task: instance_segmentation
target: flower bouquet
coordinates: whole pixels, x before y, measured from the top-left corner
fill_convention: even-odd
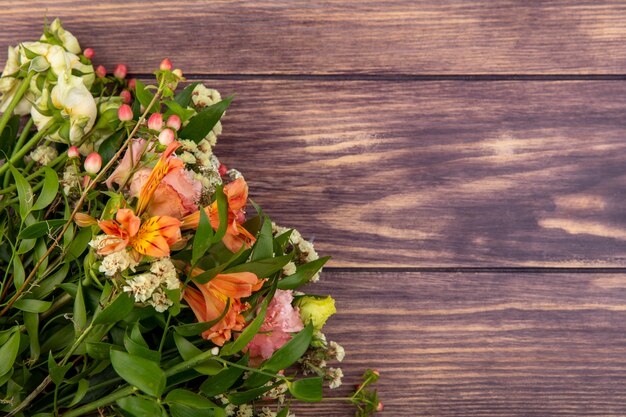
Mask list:
[[[81,50],[77,39],[56,20],[45,26],[41,39],[11,47],[0,82],[0,299],[0,411],[9,416],[175,416],[289,416],[292,401],[321,402],[325,382],[331,389],[341,385],[342,369],[326,365],[344,359],[342,346],[325,338],[321,328],[336,309],[332,297],[301,293],[303,285],[316,281],[328,257],[319,258],[314,249],[296,230],[278,226],[248,197],[248,186],[240,171],[225,168],[212,151],[222,131],[221,120],[233,96],[223,99],[217,91],[195,82],[177,90],[184,76],[167,58],[161,62],[154,85],[127,77],[126,66],[118,65],[110,76],[102,65],[93,70],[94,50]],[[367,370],[361,383],[347,400],[357,407],[357,416],[365,416],[383,408],[370,384],[379,379],[377,371]]]

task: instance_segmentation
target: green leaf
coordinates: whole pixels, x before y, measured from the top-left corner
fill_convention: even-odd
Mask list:
[[[26,312],[37,313],[42,313],[46,311],[51,307],[52,303],[51,301],[47,301],[32,299],[27,299],[23,298],[18,300],[14,303],[14,307],[18,309]]]
[[[208,379],[200,386],[200,390],[209,397],[213,397],[225,392],[237,381],[244,371],[243,369],[231,366],[213,377]],[[243,356],[236,364],[244,366],[247,365],[247,356]]]
[[[287,368],[296,362],[307,350],[311,342],[313,334],[313,326],[309,323],[306,327],[273,354],[271,358],[262,365],[261,370],[274,373]],[[244,386],[249,387],[258,386],[264,384],[272,378],[262,374],[252,374],[246,381]]]
[[[186,361],[202,353],[202,351],[193,344],[175,332],[173,335],[176,346],[182,358]],[[225,368],[220,362],[213,360],[208,360],[200,365],[195,367],[194,370],[205,375],[216,375]]]
[[[49,220],[38,222],[27,227],[22,230],[19,235],[17,239],[33,239],[52,234],[55,229],[64,225],[67,221],[63,219],[52,219],[54,220]]]
[[[28,333],[31,356],[30,356],[33,363],[39,358],[40,354],[39,331],[39,314],[35,313],[28,312],[24,312],[23,315],[24,320],[24,324]]]
[[[186,127],[180,132],[179,137],[183,139],[190,139],[197,143],[207,136],[220,119],[230,104],[234,96],[231,96],[204,109],[195,116],[191,118]]]
[[[295,289],[309,282],[313,276],[317,273],[330,258],[331,257],[327,256],[297,267],[295,273],[282,279],[278,283],[278,288],[284,290]]]
[[[182,123],[186,121],[196,113],[194,109],[189,109],[180,105],[175,101],[165,101],[164,104],[169,108],[168,112],[163,116],[168,116],[172,114],[178,115]]]
[[[181,107],[185,108],[189,106],[194,88],[201,83],[197,82],[194,82],[185,87],[182,91],[177,94],[174,99],[176,103],[178,103]]]
[[[287,417],[289,412],[289,407],[285,407],[275,416],[278,417]]]
[[[76,390],[74,397],[69,405],[69,407],[71,407],[77,404],[84,398],[86,393],[87,393],[89,386],[89,380],[85,379],[80,379],[77,385]]]
[[[125,133],[124,130],[119,130],[121,131],[116,132],[103,141],[98,148],[98,152],[102,158],[102,166],[106,166],[120,148],[122,144],[122,135]]]
[[[136,80],[136,85],[135,94],[137,99],[142,106],[147,109],[154,97],[154,93],[153,95],[140,80]],[[148,113],[152,113],[158,110],[158,106],[157,108],[158,103],[155,103]]]
[[[22,287],[24,283],[25,279],[25,271],[21,260],[19,256],[15,256],[13,259],[13,271],[14,277],[13,282],[16,289],[18,289]]]
[[[72,366],[71,362],[62,366],[58,365],[55,360],[50,350],[48,358],[48,371],[53,382],[58,386],[63,380],[67,372]]]
[[[192,265],[196,265],[197,261],[204,255],[210,246],[213,235],[213,230],[208,217],[204,209],[199,210],[199,224],[193,241],[192,250]]]
[[[217,408],[218,406],[214,403],[208,399],[202,396],[187,390],[183,389],[174,389],[168,393],[165,399],[166,403],[176,403],[199,409]]]
[[[65,261],[71,261],[79,258],[79,257],[87,248],[90,241],[92,237],[91,228],[82,228],[78,233],[74,239],[67,248],[66,251],[67,255]]]
[[[159,397],[165,389],[166,377],[162,369],[153,361],[121,351],[111,350],[110,355],[111,362],[116,373],[131,385],[135,386],[144,392],[155,397]]]
[[[281,270],[288,262],[292,260],[293,254],[285,255],[274,258],[267,258],[257,261],[245,263],[228,269],[223,273],[248,272],[252,272],[259,278],[265,278],[270,276],[276,272]]]
[[[112,349],[121,350],[120,346],[102,342],[86,342],[86,351],[89,356],[94,359],[100,360],[104,360],[108,361],[110,357],[110,352]]]
[[[78,286],[76,296],[74,301],[73,316],[73,320],[75,332],[76,336],[78,336],[83,332],[86,327],[87,323],[87,318],[85,301],[84,299],[81,280],[78,280]]]
[[[170,412],[173,417],[225,417],[226,415],[225,411],[221,408],[203,409],[199,409],[176,403],[175,403],[170,406]]]
[[[222,320],[228,311],[230,307],[230,299],[228,299],[225,307],[223,311],[220,316],[215,319],[208,322],[194,323],[181,325],[173,327],[176,333],[180,334],[182,336],[193,336],[198,335],[207,330]]]
[[[118,406],[134,417],[153,417],[166,416],[161,406],[155,401],[135,396],[130,396],[117,400]]]
[[[16,358],[19,350],[20,340],[20,333],[17,327],[14,327],[11,335],[8,339],[0,348],[0,376],[7,374],[12,368]]]
[[[211,242],[214,243],[221,241],[225,234],[228,226],[228,203],[226,195],[223,191],[223,185],[218,185],[215,192],[218,210],[219,225],[217,230],[211,239]]]
[[[55,273],[40,281],[38,286],[34,287],[32,291],[33,298],[38,299],[43,299],[58,287],[64,280],[68,274],[70,265],[68,263],[64,263]]]
[[[239,405],[247,403],[257,398],[274,387],[271,385],[269,386],[264,386],[256,388],[246,391],[233,393],[227,396],[229,402],[235,405]]]
[[[271,223],[270,219],[266,217],[265,219],[259,235],[255,244],[252,251],[251,260],[256,261],[267,258],[272,258],[274,254],[273,253],[273,236]]]
[[[32,207],[34,198],[32,190],[28,182],[18,170],[9,162],[6,162],[10,164],[9,168],[14,178],[15,183],[17,188],[19,205],[19,211],[20,217],[24,220],[28,214]]]
[[[145,345],[134,340],[127,334],[125,334],[124,339],[124,346],[129,353],[136,356],[144,358],[153,362],[157,364],[160,362],[161,356],[158,351],[154,351],[150,349]]]
[[[18,134],[20,122],[20,115],[13,115],[9,120],[7,124],[3,130],[0,135],[0,159],[8,159],[13,149]]]
[[[290,393],[296,398],[302,401],[309,402],[318,402],[322,400],[323,388],[322,382],[323,382],[321,377],[314,377],[299,380],[287,383]]]
[[[94,325],[101,324],[112,324],[122,320],[131,312],[134,306],[134,300],[126,293],[120,293],[115,300],[106,307],[94,318],[93,323]]]
[[[45,208],[53,202],[57,195],[58,191],[60,185],[58,176],[56,172],[48,167],[43,166],[44,173],[43,188],[37,200],[33,206],[31,210],[40,210]]]

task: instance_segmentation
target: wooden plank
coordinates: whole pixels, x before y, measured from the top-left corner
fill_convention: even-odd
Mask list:
[[[224,132],[215,151],[226,165],[242,169],[251,184],[251,196],[264,207],[276,222],[297,227],[306,237],[314,237],[320,253],[333,255],[332,266],[550,266],[605,267],[626,265],[626,220],[623,209],[626,184],[625,128],[626,83],[617,81],[569,82],[394,82],[294,80],[232,81],[207,81],[225,94],[238,93],[224,120]]]
[[[626,65],[626,5],[613,1],[573,1],[561,0],[546,2],[509,1],[498,2],[455,0],[443,2],[434,0],[408,1],[340,0],[323,2],[263,1],[121,1],[61,0],[54,1],[2,1],[0,9],[0,46],[35,38],[40,33],[44,14],[61,17],[71,31],[78,35],[83,45],[96,49],[96,62],[110,67],[124,61],[134,73],[152,73],[163,56],[168,56],[187,73],[206,74],[240,73],[287,74],[516,74],[520,73],[537,74],[622,74]],[[6,49],[0,47],[0,62],[5,60]]]
[[[334,294],[339,311],[325,326],[326,337],[343,345],[347,351],[343,366],[345,386],[330,394],[337,396],[349,393],[350,387],[366,367],[379,368],[382,377],[378,388],[386,409],[380,416],[521,416],[624,416],[626,410],[626,274],[521,274],[366,273],[356,271],[323,274],[321,282],[307,290]],[[347,406],[334,411],[334,402],[313,406],[299,405],[295,415],[339,417],[351,415]]]

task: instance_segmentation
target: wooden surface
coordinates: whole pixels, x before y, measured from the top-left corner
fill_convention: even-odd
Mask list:
[[[96,62],[110,68],[122,61],[139,77],[150,73],[166,55],[190,77],[238,96],[227,114],[217,151],[227,165],[243,169],[251,186],[251,194],[278,223],[296,226],[308,237],[314,237],[319,253],[335,256],[317,288],[336,296],[340,312],[328,323],[327,335],[347,347],[344,394],[365,366],[381,369],[380,395],[386,406],[383,416],[626,416],[626,220],[624,212],[626,181],[626,5],[618,1],[338,1],[316,2],[273,1],[251,2],[185,0],[180,2],[0,1],[0,46],[37,37],[46,7],[49,18],[59,16],[84,45],[96,49]],[[351,409],[328,404],[298,406],[298,416],[350,417]]]

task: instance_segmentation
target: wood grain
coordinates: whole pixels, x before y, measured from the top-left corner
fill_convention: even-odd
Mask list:
[[[224,120],[224,132],[215,150],[225,164],[242,169],[251,186],[251,197],[261,204],[276,222],[298,228],[305,236],[314,238],[321,253],[333,255],[332,266],[436,267],[489,266],[609,267],[626,265],[626,219],[623,208],[623,191],[626,187],[625,129],[626,83],[614,81],[572,82],[419,82],[270,80],[250,81],[207,80],[205,84],[217,87],[225,94],[238,93]]]
[[[519,0],[497,1],[475,1],[397,0],[381,2],[375,0],[306,2],[280,0],[264,1],[123,1],[59,0],[54,2],[13,0],[0,2],[0,46],[35,38],[40,34],[44,13],[51,17],[61,17],[69,30],[78,35],[83,45],[96,49],[96,63],[112,68],[115,63],[124,62],[134,73],[151,73],[165,55],[187,73],[202,74],[527,74],[623,74],[626,66],[626,4],[614,1],[571,1],[531,2]],[[2,48],[0,58],[4,62],[6,51]]]
[[[368,273],[354,271],[323,274],[321,282],[307,290],[336,295],[338,312],[325,327],[327,337],[343,345],[347,351],[343,367],[346,386],[331,394],[338,396],[347,393],[364,368],[379,368],[382,378],[378,385],[385,410],[380,417],[389,416],[624,416],[626,410],[626,274],[519,274]],[[350,416],[349,406],[335,411],[336,404],[324,404],[314,407],[299,406],[296,412],[298,416]]]

